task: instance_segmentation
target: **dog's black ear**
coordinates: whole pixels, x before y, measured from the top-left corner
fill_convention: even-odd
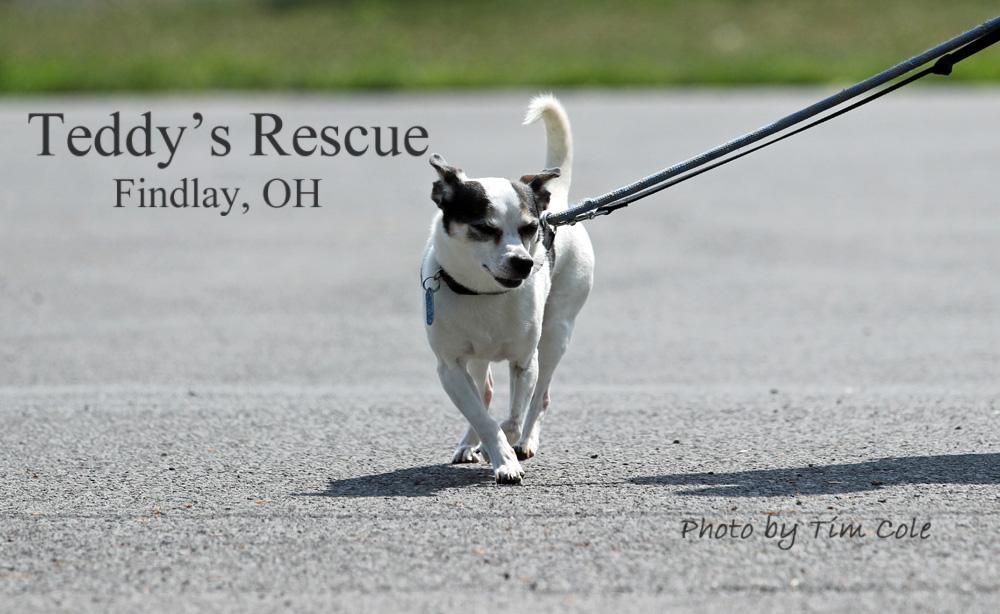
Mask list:
[[[551,180],[561,176],[561,172],[559,168],[550,168],[544,170],[537,174],[533,175],[525,175],[520,178],[520,181],[528,186],[534,194],[536,202],[539,210],[545,210],[549,202],[550,194],[545,185]]]
[[[531,187],[533,191],[537,191],[543,187],[547,182],[560,176],[562,171],[558,168],[548,168],[537,174],[531,175],[525,175],[520,178],[520,181]]]
[[[462,169],[451,166],[438,154],[432,154],[429,160],[430,164],[438,173],[440,179],[433,183],[431,198],[440,207],[454,196],[456,189],[464,180],[464,174]]]

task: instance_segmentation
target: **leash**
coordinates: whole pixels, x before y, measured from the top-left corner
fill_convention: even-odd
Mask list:
[[[553,228],[609,214],[632,203],[743,157],[847,113],[931,74],[946,76],[951,74],[954,65],[1000,41],[1000,15],[970,30],[869,78],[759,129],[625,186],[597,197],[589,198],[559,213],[545,214],[541,217],[542,226]],[[791,131],[728,158],[724,157],[794,126],[911,72],[935,60],[934,64],[860,100]]]

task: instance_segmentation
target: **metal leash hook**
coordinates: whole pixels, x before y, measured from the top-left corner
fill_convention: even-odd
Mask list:
[[[1000,15],[968,31],[880,73],[761,128],[640,180],[597,197],[589,198],[563,211],[542,216],[542,223],[554,228],[563,225],[570,225],[610,213],[648,196],[754,152],[855,109],[929,74],[950,75],[954,65],[1000,41]],[[861,100],[760,145],[724,159],[719,159],[807,120],[911,72],[933,60],[937,60],[932,66],[893,84]]]
[[[599,207],[585,212],[566,221],[551,225],[549,219],[553,214],[549,212],[544,212],[540,218],[540,228],[544,230],[551,226],[553,229],[561,225],[572,226],[579,222],[584,221],[591,220],[597,217],[609,215],[618,209],[626,207],[628,203],[620,204],[613,203],[612,205]],[[580,206],[586,205],[590,201],[585,201]]]

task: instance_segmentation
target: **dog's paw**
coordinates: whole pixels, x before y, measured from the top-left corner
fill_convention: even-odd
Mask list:
[[[455,451],[451,463],[455,464],[478,463],[483,461],[484,459],[478,446],[460,445]]]
[[[512,446],[519,461],[523,461],[532,458],[535,454],[535,450],[532,445],[520,443]]]
[[[513,446],[516,455],[519,461],[523,461],[532,458],[537,454],[539,447],[538,425],[536,425],[534,432],[524,437]]]
[[[519,422],[508,420],[501,423],[500,427],[506,437],[508,444],[512,446],[521,439],[521,426]]]
[[[524,476],[523,470],[516,461],[513,463],[509,463],[495,469],[495,475],[496,483],[509,485],[520,484]]]

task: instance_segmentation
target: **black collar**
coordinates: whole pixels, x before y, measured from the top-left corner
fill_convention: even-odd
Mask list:
[[[464,295],[496,295],[505,293],[508,291],[486,292],[481,292],[473,290],[461,284],[456,280],[445,270],[441,268],[440,273],[440,277],[451,290],[457,294]]]

